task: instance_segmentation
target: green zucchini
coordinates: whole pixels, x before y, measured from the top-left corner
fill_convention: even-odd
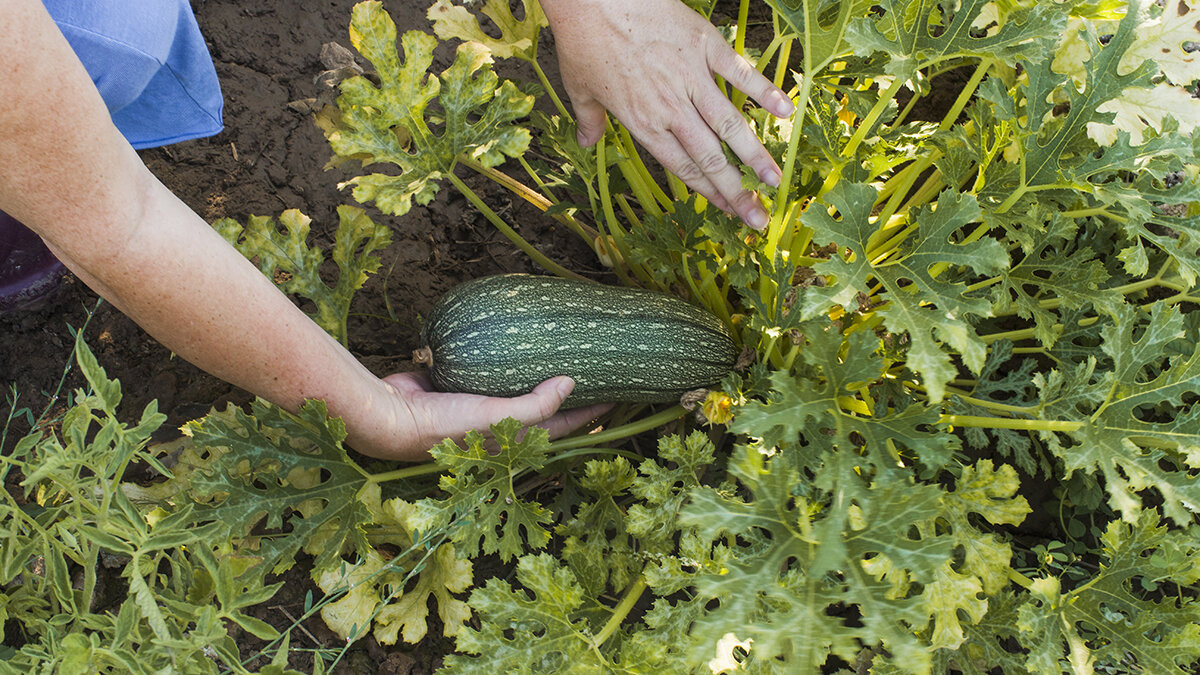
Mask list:
[[[569,375],[576,385],[563,407],[575,407],[600,402],[676,402],[684,392],[715,385],[733,368],[739,352],[724,324],[709,312],[675,297],[646,290],[609,286],[592,282],[523,274],[509,274],[480,278],[455,287],[436,302],[422,330],[423,348],[415,353],[415,360],[429,364],[431,381],[437,390],[508,397],[528,393],[539,383],[552,376]]]

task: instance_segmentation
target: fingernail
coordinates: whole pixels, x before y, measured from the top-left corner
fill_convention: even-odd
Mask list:
[[[556,385],[556,391],[564,399],[571,394],[574,388],[575,384],[571,378],[562,376]]]
[[[767,214],[763,211],[759,210],[754,210],[745,221],[747,225],[756,230],[761,230],[765,228],[767,224],[768,218]]]
[[[760,180],[772,187],[779,187],[782,177],[781,170],[776,166],[772,166],[760,174]]]
[[[795,105],[786,95],[781,92],[777,91],[770,95],[772,112],[775,116],[783,118],[791,116],[795,111]]]

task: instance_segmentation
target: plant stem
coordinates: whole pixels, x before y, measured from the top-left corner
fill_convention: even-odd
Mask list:
[[[745,37],[748,20],[749,4],[749,0],[740,0],[736,29],[734,48],[738,54],[744,56],[745,52]],[[744,93],[735,88],[731,93],[731,101],[738,110],[742,109],[747,97]]]
[[[426,462],[399,469],[390,471],[367,475],[366,480],[371,483],[382,483],[439,473],[446,470],[435,462]]]
[[[556,108],[564,118],[574,123],[574,120],[570,113],[563,103],[538,62],[535,59],[530,61],[539,80],[545,90],[552,100]]]
[[[464,182],[452,172],[447,172],[448,180],[503,234],[534,261],[548,271],[560,277],[583,280],[582,276],[571,271],[552,261],[534,247],[516,232],[497,214]]]
[[[655,215],[662,215],[663,212],[672,211],[674,200],[654,181],[645,165],[627,128],[619,127],[618,132],[619,146],[625,159],[619,165],[644,210]]]
[[[859,125],[841,152],[843,157],[848,158],[852,156],[866,136],[874,127],[880,116],[886,111],[900,89],[907,80],[897,77],[888,88],[879,97],[876,103]]]
[[[597,175],[599,198],[607,231],[601,225],[601,235],[599,239],[599,246],[604,249],[612,263],[612,268],[624,285],[633,285],[624,268],[625,262],[629,257],[629,251],[623,244],[623,236],[618,224],[609,187],[607,156],[607,133],[600,138],[596,145]],[[609,250],[610,241],[616,250]]]
[[[1032,415],[1037,412],[1038,406],[1015,406],[977,398],[966,395],[961,393],[955,392],[955,396],[970,404],[999,412],[1027,415]]]
[[[484,166],[473,160],[463,158],[462,163],[473,170],[491,179],[544,213],[558,203],[533,190],[519,181],[494,168]],[[592,227],[565,213],[557,213],[551,216],[568,227],[582,238],[590,245],[599,233]]]
[[[812,81],[812,73],[807,71],[801,79],[801,87],[797,99],[796,110],[792,117],[792,128],[787,148],[780,186],[784,188],[791,185],[795,171],[799,142],[803,134],[803,128],[809,96],[811,95]],[[784,230],[792,225],[788,216],[792,211],[792,195],[781,193],[778,197],[767,230],[767,239],[764,251],[766,260],[772,260]],[[809,58],[806,52],[805,61]]]
[[[574,437],[554,441],[550,445],[551,451],[555,452],[589,446],[597,445],[623,439],[655,428],[674,420],[687,412],[682,406],[675,405],[668,409],[624,425]]]
[[[790,57],[791,49],[794,39],[789,38],[784,41],[780,50],[774,77],[774,85],[782,89],[787,72],[787,68]]]
[[[937,423],[963,427],[1041,431],[1075,432],[1085,426],[1085,422],[1056,420],[1038,420],[959,415],[942,415]]]
[[[644,575],[639,575],[637,580],[629,587],[619,603],[613,610],[613,614],[608,621],[592,639],[592,649],[598,649],[613,634],[617,631],[624,620],[645,591],[647,585]]]
[[[547,457],[547,463],[571,459],[579,456],[592,455],[610,455],[623,457],[635,461],[643,461],[643,457],[631,451],[616,448],[594,447],[580,447],[571,449],[555,455]]]

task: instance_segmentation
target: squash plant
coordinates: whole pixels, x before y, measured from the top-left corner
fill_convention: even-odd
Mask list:
[[[401,38],[378,2],[355,8],[350,39],[376,73],[342,82],[338,109],[322,119],[336,157],[399,166],[400,173],[365,173],[346,182],[357,200],[399,215],[449,182],[549,273],[565,273],[477,198],[458,174],[465,169],[490,177],[585,238],[621,283],[672,291],[720,316],[755,355],[753,366],[728,378],[699,406],[707,427],[663,439],[657,452],[631,457],[596,438],[545,445],[530,435],[490,459],[475,439],[436,448],[444,496],[417,503],[421,521],[451,528],[460,553],[495,552],[517,560],[516,580],[491,579],[469,596],[479,624],[461,630],[446,672],[813,672],[845,665],[877,672],[1088,672],[1132,666],[1150,672],[1185,672],[1200,656],[1196,593],[1200,363],[1196,303],[1198,184],[1193,134],[1200,107],[1188,88],[1200,75],[1193,57],[1200,13],[1191,3],[767,0],[762,44],[751,44],[750,1],[742,0],[730,32],[736,47],[792,94],[799,112],[781,122],[735,98],[784,169],[780,190],[754,184],[770,205],[770,225],[760,236],[647,164],[617,120],[594,149],[575,145],[570,114],[536,60],[542,18],[531,0],[519,20],[506,2],[485,2],[480,10],[501,33],[487,32],[468,9],[440,0],[429,12],[439,39],[461,42],[451,67],[430,74],[434,37],[413,30]],[[511,493],[513,474],[566,470],[569,486],[559,503]],[[535,87],[500,82],[489,66],[498,57],[525,60],[557,114],[532,113]],[[931,122],[917,119],[930,92],[950,81],[958,97]],[[583,465],[560,460],[585,444],[599,448]]]
[[[1200,509],[1200,325],[1195,318],[1200,177],[1195,154],[1197,9],[1190,1],[1129,2],[741,0],[728,33],[735,46],[793,96],[798,113],[781,122],[733,96],[784,170],[778,191],[755,183],[772,211],[766,232],[753,233],[647,162],[617,120],[595,148],[579,148],[567,108],[537,59],[544,19],[535,0],[487,0],[474,9],[439,0],[429,9],[434,33],[398,32],[380,2],[361,2],[351,16],[350,40],[374,71],[342,82],[337,106],[317,114],[339,164],[391,165],[347,181],[356,200],[399,215],[449,185],[551,275],[579,276],[536,249],[469,187],[466,171],[492,179],[584,239],[612,270],[612,282],[670,292],[719,316],[751,358],[692,408],[619,408],[597,432],[555,441],[511,421],[433,449],[433,463],[371,473],[345,455],[342,428],[314,401],[294,416],[265,405],[215,412],[186,426],[186,437],[153,453],[145,443],[161,419],[151,407],[133,427],[114,421],[119,392],[80,343],[76,351],[88,378],[58,437],[30,437],[0,467],[21,472],[25,496],[0,502],[0,615],[28,632],[21,650],[0,649],[0,672],[75,667],[98,671],[283,672],[295,650],[288,631],[257,624],[242,609],[275,593],[271,577],[311,554],[313,579],[327,595],[304,603],[351,643],[370,631],[380,643],[418,642],[435,626],[457,641],[444,673],[1191,672],[1200,656],[1200,535],[1194,518]],[[317,311],[332,332],[385,235],[356,212],[346,210],[336,258],[347,285],[302,284],[284,289],[329,298]],[[315,278],[302,216],[285,215],[286,234],[267,221],[219,226],[268,272]],[[92,568],[101,554],[118,554],[132,593],[116,617],[89,612],[90,575],[75,589],[65,574],[70,562]],[[128,461],[145,461],[170,478],[151,486],[112,487]],[[222,637],[221,621],[236,623],[268,644],[254,655]],[[502,82],[491,68],[497,58],[525,62],[530,83]],[[430,73],[438,40],[459,43],[451,66]],[[955,96],[929,121],[930,94],[951,82]],[[508,573],[479,579],[481,555],[508,565]],[[333,648],[314,653],[319,671],[345,653]],[[532,112],[539,94],[553,113]]]

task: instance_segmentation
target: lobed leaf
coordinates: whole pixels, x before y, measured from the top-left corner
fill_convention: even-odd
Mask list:
[[[477,432],[469,432],[462,446],[448,439],[431,450],[434,459],[447,468],[448,473],[442,476],[439,486],[448,496],[440,500],[428,498],[417,503],[417,523],[421,531],[436,527],[452,527],[451,537],[465,556],[473,557],[479,553],[499,553],[506,562],[529,549],[543,548],[549,540],[550,512],[540,504],[522,499],[516,492],[513,480],[522,471],[542,468],[549,450],[548,432],[540,427],[523,428],[518,421],[508,418],[491,427],[492,436],[500,449],[495,453],[489,452],[486,438]]]
[[[399,168],[399,175],[375,173],[350,179],[341,186],[352,186],[355,199],[362,203],[373,202],[384,212],[403,216],[414,204],[428,204],[438,191],[438,181],[448,175],[461,157],[468,157],[489,168],[509,157],[518,157],[528,148],[530,133],[512,122],[531,113],[533,98],[520,92],[511,82],[498,83],[487,47],[474,41],[460,44],[454,62],[438,77],[429,72],[437,39],[413,30],[401,36],[402,61],[396,47],[396,25],[376,0],[356,4],[352,14],[351,43],[377,69],[378,85],[362,75],[341,82],[338,103],[340,115],[322,120],[326,136],[337,157],[359,159],[365,164],[389,163]]]

